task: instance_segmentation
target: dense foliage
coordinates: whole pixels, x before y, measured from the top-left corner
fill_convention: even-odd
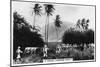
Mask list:
[[[39,32],[34,32],[30,30],[32,29],[30,25],[28,24],[27,23],[24,18],[20,16],[17,12],[14,12],[13,17],[13,21],[14,19],[13,24],[14,25],[13,28],[14,26],[13,31],[13,48],[14,52],[13,50],[14,56],[15,59],[16,55],[16,48],[17,50],[18,46],[21,46],[22,52],[25,48],[26,47],[43,47],[44,41],[43,43],[43,39],[42,39],[40,34],[37,33]]]
[[[77,44],[87,43],[85,44],[94,43],[94,31],[93,30],[89,30],[87,31],[82,32],[78,31],[66,31],[63,36],[63,40],[61,40],[65,43],[74,44],[76,43]]]
[[[79,46],[81,43],[83,48],[84,44],[87,44],[88,47],[88,44],[94,43],[94,31],[90,29],[91,30],[83,31],[84,32],[77,31],[71,30],[73,31],[65,31],[65,32],[62,38],[62,42],[66,44],[73,44],[71,45],[76,44]]]

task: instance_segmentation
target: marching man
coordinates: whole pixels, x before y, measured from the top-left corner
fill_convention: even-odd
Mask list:
[[[47,57],[47,53],[48,49],[47,45],[44,45],[43,52],[43,56],[46,57]]]
[[[23,52],[20,50],[20,46],[19,45],[17,51],[16,49],[17,56],[17,60],[18,62],[21,61],[21,56],[19,55]]]
[[[59,45],[57,45],[57,48],[56,53],[60,53],[61,51],[61,46]]]

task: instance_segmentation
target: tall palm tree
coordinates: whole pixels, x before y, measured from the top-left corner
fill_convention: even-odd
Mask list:
[[[49,24],[49,16],[52,16],[52,12],[53,13],[55,9],[53,5],[49,4],[44,4],[45,8],[45,12],[47,17],[46,18],[45,31],[45,42],[48,42],[48,36]]]
[[[60,15],[56,15],[55,23],[54,21],[56,31],[57,37],[57,42],[58,40],[59,28],[61,27],[62,21],[60,21]]]
[[[34,12],[34,18],[33,29],[35,29],[35,23],[36,15],[42,16],[41,15],[41,8],[43,7],[38,4],[35,4],[34,9],[33,7],[32,15]]]

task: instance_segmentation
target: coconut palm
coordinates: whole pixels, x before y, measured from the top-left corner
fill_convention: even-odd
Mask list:
[[[41,8],[42,8],[39,4],[35,4],[34,9],[33,7],[32,15],[34,12],[34,18],[33,29],[35,29],[35,21],[36,15],[42,16],[41,15]]]
[[[81,24],[82,28],[85,30],[87,30],[89,25],[88,23],[91,21],[88,19],[87,20],[83,18]]]
[[[82,28],[85,29],[85,26],[86,20],[87,19],[83,18],[81,24]]]
[[[81,22],[80,24],[81,20],[79,18],[76,24],[76,27],[80,28],[80,26]]]
[[[62,21],[60,21],[60,15],[56,15],[55,23],[54,21],[56,31],[57,37],[57,42],[58,40],[59,28],[61,27]]]
[[[48,36],[49,24],[49,16],[52,16],[53,11],[55,10],[53,5],[49,4],[44,4],[45,8],[45,12],[47,17],[46,18],[45,31],[45,42],[48,42]]]

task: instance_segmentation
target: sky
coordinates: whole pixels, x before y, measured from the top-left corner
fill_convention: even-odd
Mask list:
[[[49,23],[53,23],[55,19],[56,15],[60,15],[62,23],[63,22],[69,23],[68,22],[75,24],[78,20],[79,19],[84,19],[82,18],[89,19],[90,20],[89,27],[90,28],[94,30],[95,30],[95,7],[91,6],[86,6],[72,5],[58,4],[51,4],[54,5],[55,11],[54,9],[53,16],[50,16],[49,21]],[[34,17],[34,13],[32,16],[32,9],[36,3],[32,2],[23,2],[13,1],[12,4],[12,13],[16,11],[25,18],[28,23],[32,25],[33,25]],[[44,27],[46,20],[46,15],[44,10],[44,6],[43,5],[47,3],[39,3],[42,7],[42,15],[40,16],[36,16],[36,22],[35,20],[36,25],[42,28]]]
[[[53,4],[55,9],[53,13],[53,16],[50,16],[50,20],[49,18],[50,24],[52,21],[53,23],[56,15],[60,15],[62,21],[66,22],[67,21],[74,23],[76,23],[78,19],[87,18],[85,19],[90,19],[90,22],[89,27],[93,29],[95,28],[95,7],[91,6],[84,6],[70,5],[57,4]],[[34,18],[34,13],[32,16],[32,8],[33,8],[35,3],[33,2],[21,2],[13,1],[12,4],[12,12],[16,11],[24,17],[26,18],[24,19],[26,19],[28,23],[33,24]],[[37,16],[36,19],[36,24],[40,26],[44,26],[45,22],[44,24],[45,20],[46,16],[45,17],[44,6],[42,9],[42,16]],[[44,3],[38,3],[42,6],[43,6]]]

